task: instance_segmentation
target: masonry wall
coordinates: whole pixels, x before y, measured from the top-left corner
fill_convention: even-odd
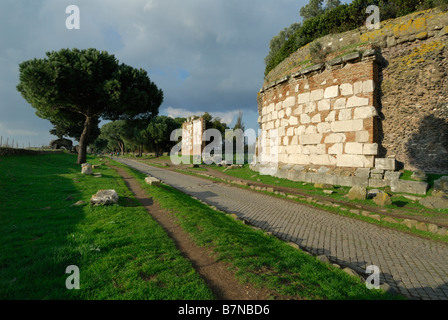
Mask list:
[[[374,157],[378,152],[378,147],[376,135],[376,127],[377,105],[375,91],[377,76],[377,69],[375,55],[371,48],[365,48],[365,56],[358,53],[348,55],[333,65],[320,65],[320,69],[313,71],[309,70],[295,74],[272,87],[261,92],[261,112],[259,120],[262,131],[262,138],[270,138],[278,133],[278,164],[292,164],[325,166],[370,168],[374,166]],[[260,160],[270,162],[271,148],[265,146],[259,153]]]
[[[286,137],[278,150],[282,152],[278,160],[284,163],[333,166],[371,167],[373,159],[388,157],[397,159],[399,167],[409,170],[421,169],[429,173],[448,173],[448,12],[432,9],[391,20],[383,21],[379,30],[368,31],[365,27],[340,34],[333,34],[317,40],[329,53],[323,66],[312,61],[308,45],[298,50],[267,75],[264,85],[258,96],[260,125],[264,132],[278,128],[280,133],[286,132]],[[354,51],[363,54],[365,45],[375,49],[376,62],[362,61],[350,61],[339,69],[335,69],[334,62],[344,55]],[[373,80],[374,92],[360,91],[360,81]],[[323,91],[325,97],[304,103],[298,101],[314,91],[314,99]],[[350,99],[369,99],[368,105],[347,106]],[[353,96],[342,96],[343,84],[352,84]],[[331,87],[338,85],[339,96],[329,98]],[[345,108],[340,109],[336,101],[341,98],[347,98]],[[276,112],[283,117],[272,122]],[[359,119],[361,110],[365,112],[363,119]],[[289,107],[293,117],[298,117],[298,122],[289,115]],[[322,110],[327,107],[330,98],[330,110]],[[316,102],[316,110],[312,111],[314,106],[310,102]],[[373,82],[365,82],[368,87]],[[331,140],[338,136],[340,140]]]

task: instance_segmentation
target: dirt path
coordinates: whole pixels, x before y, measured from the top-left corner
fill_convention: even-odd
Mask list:
[[[183,256],[190,260],[193,266],[205,281],[215,295],[218,300],[265,300],[272,296],[267,290],[256,289],[249,285],[239,283],[234,273],[228,270],[229,266],[225,263],[216,261],[211,255],[211,251],[197,246],[191,239],[189,235],[177,224],[173,215],[162,208],[148,196],[135,178],[130,176],[124,169],[110,165],[111,168],[115,169],[124,180],[127,186],[134,194],[136,198],[154,219],[164,228],[167,233],[174,241],[176,246]]]

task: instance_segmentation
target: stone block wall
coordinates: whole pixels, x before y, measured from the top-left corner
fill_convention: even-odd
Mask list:
[[[325,166],[370,168],[374,166],[374,157],[378,152],[378,145],[376,141],[376,118],[378,114],[377,110],[376,91],[377,71],[375,51],[370,47],[363,47],[362,54],[358,51],[314,68],[301,71],[283,79],[272,86],[264,88],[260,93],[260,114],[259,121],[262,131],[262,138],[272,138],[276,133],[278,137],[278,164],[291,164]],[[262,162],[269,161],[270,148],[266,146],[259,151],[259,158]]]
[[[310,53],[310,44],[299,49],[266,76],[264,85],[258,96],[260,124],[263,133],[267,138],[275,128],[281,136],[278,162],[287,164],[341,167],[373,167],[374,158],[393,158],[397,160],[399,169],[414,170],[418,169],[430,173],[448,173],[448,12],[437,9],[431,9],[395,19],[381,22],[381,29],[370,31],[365,27],[339,34],[332,34],[316,40],[329,52],[325,63],[315,63]],[[259,159],[263,160],[263,152],[268,155],[271,148],[264,148],[259,154]],[[372,48],[376,50],[373,56],[368,57]]]
[[[191,119],[183,124],[182,129],[182,156],[201,156],[204,145],[203,140],[203,136],[205,129],[205,122],[202,118],[197,119]]]

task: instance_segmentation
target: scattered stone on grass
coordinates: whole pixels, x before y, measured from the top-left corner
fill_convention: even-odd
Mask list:
[[[448,197],[437,197],[431,196],[429,197],[423,198],[419,200],[419,203],[424,206],[431,209],[448,209]]]
[[[79,201],[71,205],[71,207],[78,207],[82,206],[86,204],[86,202],[81,200],[82,201]]]
[[[368,190],[367,197],[368,199],[372,199],[376,197],[376,195],[382,192],[383,191],[381,191],[377,189],[370,189],[372,190]]]
[[[319,183],[315,183],[314,186],[315,188],[322,189],[329,189],[333,187],[332,185],[328,184]]]
[[[398,221],[393,218],[389,217],[385,217],[384,216],[383,221],[391,223],[398,223]]]
[[[321,255],[317,257],[317,261],[318,260],[324,263],[330,263],[330,261],[328,257],[324,255]]]
[[[410,229],[411,229],[417,225],[417,221],[409,219],[406,219],[401,223],[406,226]]]
[[[118,202],[119,197],[116,191],[114,190],[99,190],[96,194],[91,197],[90,203],[93,205],[110,205],[117,204]]]
[[[432,196],[438,196],[442,197],[444,196],[448,196],[448,176],[444,176],[439,179],[434,181],[434,186],[432,194]]]
[[[347,196],[350,200],[365,200],[367,195],[367,191],[365,187],[356,186],[351,188]]]
[[[82,164],[82,169],[81,173],[84,174],[88,175],[92,175],[93,173],[92,165],[87,163],[83,163],[85,164]]]
[[[145,181],[146,183],[151,186],[160,186],[161,182],[160,180],[154,177],[149,177],[151,176],[147,177],[146,176]]]
[[[373,201],[379,206],[384,207],[388,205],[391,205],[392,203],[390,196],[386,193],[383,193],[379,192],[373,199]]]
[[[415,170],[411,176],[411,179],[419,181],[427,181],[427,175],[421,170]]]
[[[347,267],[341,270],[345,271],[344,272],[351,276],[353,276],[357,278],[361,281],[363,280],[362,277],[353,270],[350,268]]]

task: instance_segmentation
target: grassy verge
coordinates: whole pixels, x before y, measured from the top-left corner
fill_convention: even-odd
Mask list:
[[[145,175],[113,161],[114,165],[121,166],[127,169],[132,175],[138,179],[144,189],[165,209],[173,213],[184,230],[188,232],[197,244],[204,247],[211,248],[219,260],[228,262],[242,281],[248,281],[258,286],[267,288],[279,294],[301,299],[386,299],[395,298],[379,290],[368,290],[365,285],[341,270],[329,264],[321,263],[314,258],[276,238],[268,235],[260,230],[256,230],[234,219],[222,212],[216,210],[167,185],[159,187],[148,186],[144,182]]]
[[[94,171],[102,173],[102,178],[80,175],[80,167],[76,165],[76,157],[69,155],[46,155],[39,156],[0,157],[0,263],[0,299],[45,299],[80,299],[84,300],[109,299],[155,299],[159,300],[198,299],[213,299],[212,293],[192,267],[190,262],[184,258],[164,231],[137,202],[122,180],[115,171],[105,166]],[[70,206],[80,200],[88,203],[92,194],[100,189],[115,189],[121,197],[118,205],[105,207],[93,207],[88,204],[77,207]],[[78,265],[80,272],[80,290],[67,290],[65,284],[68,275],[64,272],[69,265]],[[98,164],[97,160],[90,158],[89,163]]]

